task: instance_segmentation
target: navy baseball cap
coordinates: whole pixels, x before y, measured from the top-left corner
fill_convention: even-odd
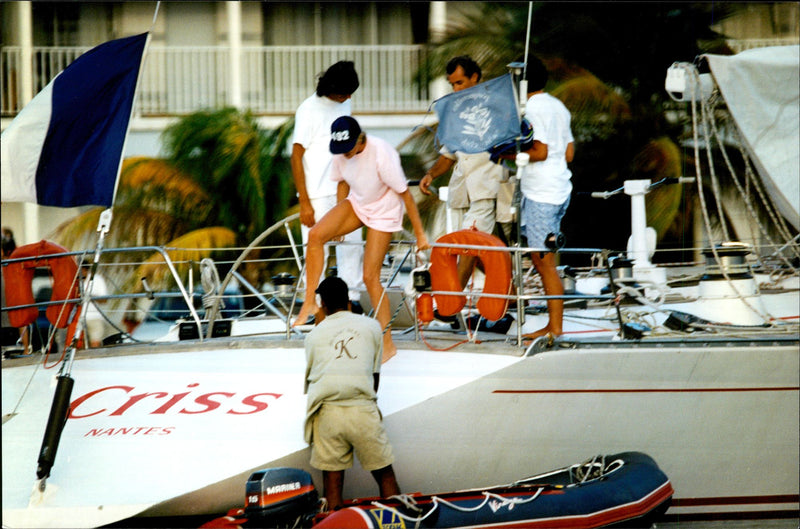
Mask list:
[[[343,154],[352,150],[356,145],[358,138],[362,131],[357,121],[350,116],[341,116],[334,121],[331,126],[331,131],[330,152],[333,154]]]

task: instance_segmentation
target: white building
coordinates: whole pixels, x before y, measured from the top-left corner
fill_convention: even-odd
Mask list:
[[[430,36],[445,27],[446,2],[197,2],[169,1],[157,2],[2,2],[2,50],[0,54],[0,125],[4,129],[27,102],[77,56],[102,42],[150,31],[151,37],[124,156],[160,154],[159,136],[164,127],[180,116],[200,109],[230,106],[252,110],[264,127],[274,128],[292,116],[297,106],[316,89],[316,75],[338,60],[354,60],[362,84],[353,99],[353,111],[367,130],[396,144],[424,121],[432,99],[443,94],[441,82],[413,79],[426,55]],[[3,203],[2,224],[14,230],[18,245],[37,241],[75,214],[77,210],[41,207],[29,204]]]
[[[394,2],[272,2],[207,2],[171,1],[157,2],[0,2],[2,48],[0,52],[0,128],[4,129],[27,102],[77,56],[102,42],[150,31],[151,40],[124,155],[158,156],[160,131],[177,117],[203,108],[229,106],[252,110],[265,128],[273,128],[288,119],[302,100],[315,90],[315,76],[337,60],[354,60],[362,85],[353,97],[353,111],[367,130],[396,144],[427,119],[430,102],[450,90],[443,78],[415,80],[417,68],[425,59],[429,43],[435,41],[449,19],[471,2],[416,1]],[[759,46],[798,42],[798,2],[750,3],[745,11],[713,28],[734,38],[730,46],[736,50]],[[77,214],[75,210],[6,202],[2,206],[2,224],[13,228],[19,245],[34,242],[48,235],[57,225]]]

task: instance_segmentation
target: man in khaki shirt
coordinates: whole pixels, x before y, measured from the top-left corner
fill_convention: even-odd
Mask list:
[[[459,152],[452,153],[443,148],[438,159],[420,181],[419,188],[424,194],[431,194],[429,188],[434,180],[453,168],[453,172],[448,186],[448,207],[456,214],[457,220],[454,224],[461,229],[466,229],[474,226],[480,231],[492,234],[498,221],[505,222],[509,220],[500,212],[502,218],[498,218],[497,200],[502,181],[506,180],[505,169],[500,165],[493,163],[488,152],[471,154]],[[477,85],[480,81],[482,73],[480,67],[469,56],[459,56],[450,60],[446,68],[447,78],[454,92],[460,91]],[[462,287],[465,287],[475,266],[475,257],[464,256],[459,259],[458,270]]]
[[[370,471],[378,484],[382,498],[401,493],[392,467],[394,457],[377,404],[377,393],[382,355],[382,334],[380,324],[374,319],[349,312],[348,285],[341,279],[333,275],[322,281],[316,291],[321,312],[316,321],[321,321],[305,338],[306,363],[305,390],[307,394],[307,413],[305,427],[305,441],[311,444],[311,465],[323,471],[324,493],[331,511],[343,505],[342,493],[345,469],[352,467],[354,452],[364,469]]]

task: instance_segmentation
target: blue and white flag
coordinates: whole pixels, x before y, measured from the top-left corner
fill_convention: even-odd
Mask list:
[[[434,109],[439,119],[436,140],[451,152],[476,153],[488,151],[491,147],[518,137],[520,133],[520,119],[511,74],[506,75],[478,84],[470,88],[449,94],[434,101]]]
[[[111,206],[133,104],[135,92],[148,33],[103,43],[81,55],[59,74],[27,104],[2,134],[1,191],[3,202],[31,202],[43,205],[65,207],[88,205]]]

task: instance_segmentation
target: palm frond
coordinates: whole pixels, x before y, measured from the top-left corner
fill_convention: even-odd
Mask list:
[[[115,207],[114,214],[115,219],[109,234],[109,244],[120,247],[131,246],[160,246],[165,244],[186,231],[192,229],[195,224],[192,219],[184,219],[164,210],[144,208],[135,203],[126,203]]]
[[[229,248],[235,246],[237,238],[236,233],[226,227],[210,227],[196,230],[185,234],[171,241],[165,245],[167,255],[182,279],[187,275],[190,267],[204,258],[213,256],[215,252],[222,248]],[[173,279],[163,257],[160,253],[155,253],[137,268],[128,286],[135,292],[141,292],[140,278],[146,278],[152,288],[163,289],[173,287]]]
[[[206,201],[209,194],[190,176],[165,160],[157,158],[143,157],[132,157],[124,160],[120,176],[120,187],[135,190],[141,190],[149,187],[160,192],[165,192],[188,197],[196,197],[198,201]]]
[[[94,236],[99,220],[101,213],[107,208],[101,207],[95,207],[59,225],[48,237],[49,238],[68,249],[83,248],[87,248],[94,245],[96,237]]]
[[[587,74],[572,78],[556,86],[551,93],[562,101],[572,114],[572,127],[577,140],[585,142],[597,138],[601,139],[606,138],[615,133],[620,126],[631,119],[631,109],[622,95],[591,74]]]
[[[275,168],[281,166],[274,161],[281,157],[291,128],[286,125],[282,126],[274,133],[265,133],[260,128],[251,112],[241,112],[233,108],[225,108],[220,110],[196,112],[165,130],[162,137],[169,160],[182,170],[190,174],[213,195],[218,207],[212,223],[224,225],[246,237],[251,237],[259,232],[271,221],[279,217],[288,203],[289,192],[281,186],[277,205],[267,199],[267,189],[280,180],[271,177]]]
[[[664,178],[672,178],[681,176],[681,152],[677,145],[666,136],[649,141],[634,157],[632,161],[632,177],[638,179],[649,179],[654,182]],[[683,197],[683,185],[670,185],[660,187],[646,195],[647,213],[647,223],[657,231],[659,238],[663,237],[675,220],[680,211]]]
[[[431,126],[416,128],[397,145],[397,151],[408,151],[417,154],[425,165],[432,163],[438,156],[435,146],[435,135],[439,124],[435,124]]]
[[[483,79],[490,79],[508,72],[506,65],[524,52],[524,38],[518,38],[519,33],[525,34],[525,18],[521,21],[516,15],[516,10],[510,9],[506,6],[500,7],[492,3],[461,3],[460,7],[449,20],[442,37],[436,44],[423,67],[424,71],[416,76],[421,79],[431,79],[444,75],[447,62],[453,57],[460,55],[469,55],[481,65]]]
[[[291,139],[294,128],[294,119],[293,116],[276,129],[267,132],[261,145],[261,180],[263,188],[267,191],[269,199],[265,201],[265,208],[264,225],[256,230],[260,232],[268,225],[288,215],[286,211],[295,195],[289,159],[285,155],[288,143]]]
[[[140,209],[161,211],[182,219],[192,219],[196,222],[202,222],[209,216],[212,204],[209,195],[203,187],[189,175],[183,172],[167,161],[162,159],[142,157],[135,157],[124,160],[121,172],[119,189],[117,199],[118,204],[134,204]]]

